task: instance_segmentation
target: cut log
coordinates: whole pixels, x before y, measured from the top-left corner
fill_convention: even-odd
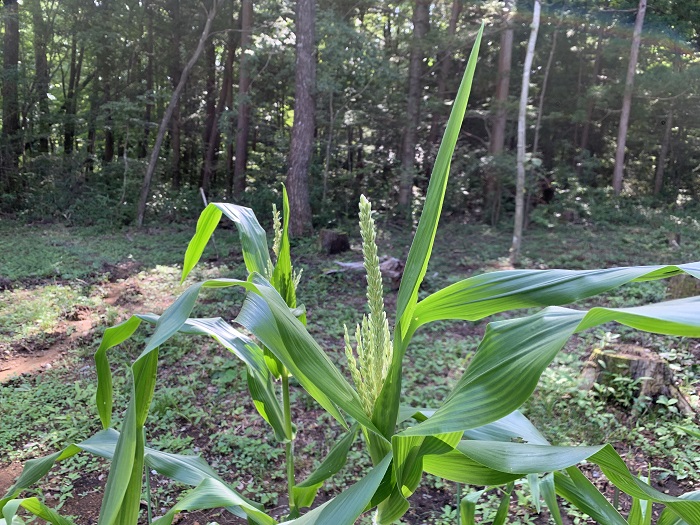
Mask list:
[[[404,269],[404,263],[398,258],[384,256],[380,258],[380,269],[382,276],[388,279],[393,289],[398,289]],[[364,262],[343,262],[335,261],[335,264],[341,268],[328,270],[324,274],[329,274],[350,271],[355,272],[365,272]]]
[[[654,401],[663,395],[670,399],[676,399],[679,411],[684,415],[693,417],[697,415],[692,406],[676,385],[673,373],[667,362],[655,353],[639,346],[633,345],[618,345],[614,348],[609,350],[594,349],[583,369],[581,388],[591,389],[595,383],[603,385],[615,386],[612,381],[617,377],[627,377],[635,381],[639,381],[639,387],[636,392],[637,397],[647,396]]]
[[[350,250],[350,244],[348,235],[346,233],[333,230],[323,229],[320,233],[319,237],[322,250],[327,254],[331,255],[341,253]]]

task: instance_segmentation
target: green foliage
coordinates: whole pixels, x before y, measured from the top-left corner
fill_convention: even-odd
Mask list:
[[[0,504],[9,525],[19,504],[54,523],[65,523],[34,500],[19,500],[19,496],[57,463],[84,451],[112,460],[98,525],[135,524],[139,516],[145,467],[195,487],[154,523],[169,525],[179,511],[224,507],[234,515],[262,525],[278,523],[264,510],[263,501],[253,502],[225,483],[201,457],[158,451],[146,445],[146,430],[152,423],[151,410],[163,417],[172,410],[174,391],[164,391],[154,402],[158,362],[176,333],[210,336],[244,363],[248,388],[255,408],[285,449],[290,524],[353,524],[363,512],[376,508],[376,523],[393,523],[410,509],[409,496],[417,491],[425,472],[453,481],[482,486],[504,486],[493,524],[505,523],[515,481],[526,477],[537,506],[541,487],[547,503],[554,505],[554,492],[603,525],[643,524],[645,500],[666,505],[666,518],[700,522],[700,504],[690,496],[678,498],[664,494],[632,474],[614,448],[605,444],[582,446],[554,445],[518,410],[532,396],[543,373],[574,334],[612,322],[648,332],[691,337],[700,337],[699,297],[626,308],[599,306],[584,310],[560,307],[635,282],[654,281],[683,273],[700,278],[700,263],[598,270],[506,270],[474,276],[425,296],[421,293],[435,239],[453,153],[467,104],[481,32],[468,64],[437,159],[398,295],[391,362],[371,415],[364,408],[361,396],[306,328],[306,310],[298,305],[287,230],[290,210],[284,191],[283,232],[274,264],[268,250],[266,236],[251,209],[229,204],[210,204],[202,214],[185,256],[182,282],[201,259],[204,248],[223,214],[233,221],[239,233],[248,279],[216,278],[190,285],[162,315],[139,314],[107,330],[94,356],[98,380],[96,402],[103,429],[89,439],[30,463]],[[453,319],[474,320],[527,308],[544,308],[533,314],[491,322],[472,359],[440,406],[403,406],[403,362],[416,332],[422,326]],[[298,429],[292,423],[290,376],[341,426],[349,431],[306,482],[296,483],[294,443]],[[114,382],[109,360],[113,348],[131,339],[143,322],[156,325],[141,354],[128,366],[126,408],[118,433],[112,426],[115,409]],[[312,504],[319,486],[346,463],[358,426],[372,461],[372,467],[340,494],[301,516],[301,508]],[[190,318],[201,290],[242,288],[246,295],[235,322],[257,339],[252,339],[222,318]],[[614,486],[639,501],[627,522],[575,465],[585,460],[598,466]],[[236,456],[242,464],[277,459],[281,453],[260,441]],[[219,434],[222,454],[239,443]],[[369,300],[379,303],[379,284],[374,277]],[[466,500],[464,514],[473,514],[476,501]],[[540,487],[539,476],[554,471],[553,482],[546,478]],[[367,329],[369,338],[385,333]],[[365,216],[365,230],[373,228]],[[192,414],[186,402],[180,408]]]

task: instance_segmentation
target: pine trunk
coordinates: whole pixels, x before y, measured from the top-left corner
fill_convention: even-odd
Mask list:
[[[13,192],[16,188],[19,159],[22,148],[22,143],[20,131],[20,120],[18,96],[19,64],[19,10],[17,0],[4,0],[4,9],[3,13],[4,21],[3,62],[2,105],[3,110],[1,155],[0,166],[2,171],[0,179],[7,192]]]
[[[289,234],[295,237],[307,235],[313,231],[310,202],[308,178],[313,151],[314,139],[315,115],[316,63],[315,50],[315,0],[298,0],[296,18],[296,61],[294,117],[290,147],[289,166],[286,182],[292,212],[290,217]]]
[[[241,5],[241,54],[239,72],[238,111],[236,133],[235,159],[233,177],[233,195],[240,197],[245,192],[246,184],[246,171],[248,140],[250,121],[250,109],[249,96],[251,80],[250,75],[250,58],[247,53],[251,43],[251,38],[253,15],[253,7],[252,0],[242,0]]]
[[[657,196],[661,193],[663,185],[665,166],[670,145],[673,123],[673,108],[669,109],[669,110],[665,120],[665,128],[664,135],[660,150],[656,168],[654,183],[654,195]]]

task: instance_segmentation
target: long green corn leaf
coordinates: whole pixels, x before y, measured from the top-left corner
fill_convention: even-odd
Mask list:
[[[75,525],[72,521],[59,515],[56,511],[48,507],[35,497],[12,500],[5,505],[3,509],[2,519],[0,519],[0,525],[12,525],[18,510],[21,507],[36,516],[54,525]]]
[[[288,235],[289,217],[290,212],[287,191],[283,185],[283,229],[279,252],[275,266],[271,278],[271,283],[284,299],[288,306],[291,308],[296,308],[296,294],[293,282],[292,268],[290,246]]]
[[[184,259],[181,283],[185,280],[200,259],[204,249],[220,220],[223,213],[234,222],[239,232],[244,260],[249,273],[257,272],[265,274],[270,264],[270,259],[265,231],[260,225],[252,210],[248,208],[228,203],[212,203],[207,206],[200,216],[197,224],[196,231],[188,246]]]
[[[497,511],[496,515],[493,520],[492,525],[503,525],[508,516],[508,512],[510,503],[510,497],[512,493],[514,487],[514,483],[510,482],[506,487]]]
[[[461,499],[460,504],[460,525],[475,525],[475,518],[476,504],[484,491],[483,490],[468,494]]]
[[[642,266],[580,271],[568,270],[514,270],[493,272],[472,277],[449,286],[429,296],[417,304],[411,322],[411,332],[431,321],[450,319],[475,321],[503,311],[525,308],[564,305],[616,288],[627,283],[659,279],[685,273],[700,279],[700,262],[688,264],[665,266]]]
[[[552,519],[556,525],[563,525],[563,522],[558,502],[556,498],[556,493],[553,474],[549,473],[544,476],[540,482],[540,486],[543,498],[549,510]]]
[[[418,290],[426,272],[436,233],[445,193],[452,158],[466,110],[477,61],[483,30],[483,24],[478,33],[467,64],[438,152],[430,179],[425,203],[408,256],[397,299],[397,326],[401,326],[405,334],[417,300]]]
[[[357,519],[371,501],[391,463],[391,455],[387,455],[384,459],[369,472],[365,477],[331,500],[316,508],[299,518],[285,522],[280,525],[353,525]]]
[[[576,467],[569,467],[565,473],[559,472],[554,472],[554,480],[556,493],[602,525],[628,525],[626,521],[588,479]]]
[[[326,480],[341,470],[346,463],[348,453],[356,437],[358,430],[358,425],[356,424],[335,444],[321,464],[302,482],[293,487],[295,505],[299,508],[311,506],[316,496],[318,490]]]
[[[662,512],[656,525],[690,525],[690,522],[687,522],[682,519],[670,508],[665,508]],[[681,495],[680,498],[692,501],[700,501],[700,490]]]

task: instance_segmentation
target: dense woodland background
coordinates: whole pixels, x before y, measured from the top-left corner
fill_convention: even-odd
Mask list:
[[[442,131],[480,21],[487,24],[467,118],[457,148],[446,205],[449,212],[477,222],[510,221],[514,209],[516,120],[526,47],[532,19],[533,1],[491,1],[249,0],[3,0],[3,42],[0,210],[7,217],[109,226],[139,223],[139,198],[147,221],[193,218],[202,207],[200,186],[210,200],[226,199],[260,208],[279,200],[282,182],[287,181],[294,213],[294,234],[334,224],[355,213],[361,191],[373,198],[376,207],[404,217],[421,203]],[[527,113],[526,212],[532,221],[546,208],[570,221],[584,221],[587,207],[599,203],[617,206],[625,199],[641,200],[647,206],[692,207],[700,192],[700,1],[648,1],[633,87],[627,75],[635,19],[645,0],[545,2],[530,76]],[[632,95],[621,195],[612,186],[625,85]]]

